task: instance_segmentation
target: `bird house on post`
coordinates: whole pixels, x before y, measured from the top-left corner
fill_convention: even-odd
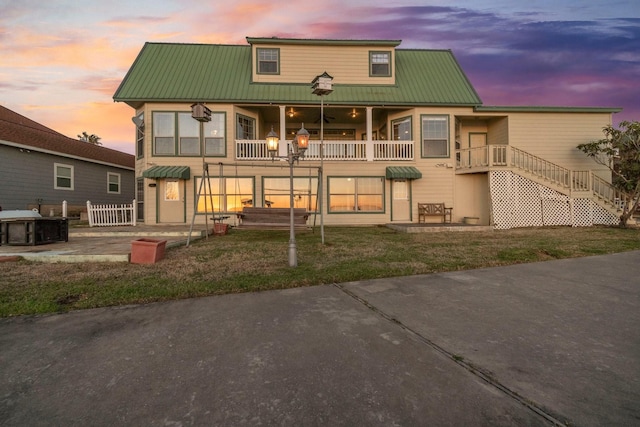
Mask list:
[[[315,77],[312,83],[313,94],[320,95],[325,95],[329,94],[333,91],[332,87],[332,83],[333,77],[331,76],[325,71],[324,73],[320,75]]]
[[[211,119],[211,110],[202,103],[196,103],[191,105],[192,111],[192,117],[196,120],[202,122],[209,122]]]

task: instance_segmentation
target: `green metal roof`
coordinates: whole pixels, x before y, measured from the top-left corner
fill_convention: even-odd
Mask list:
[[[186,180],[190,179],[190,167],[186,166],[154,166],[149,169],[143,172],[143,177],[156,179],[161,178],[165,178],[182,179]]]
[[[416,168],[412,166],[390,166],[386,168],[386,179],[418,179],[422,178],[422,173]]]
[[[253,83],[251,79],[252,69],[251,46],[190,44],[146,43],[114,95],[114,101],[125,102],[136,108],[146,102],[212,102],[275,103],[316,103],[318,98],[310,91],[310,84],[291,84]],[[446,50],[397,50],[395,60],[396,85],[346,85],[334,84],[334,91],[331,95],[331,104],[430,105],[453,105],[476,106],[481,104],[480,98],[450,51]]]
[[[559,106],[478,106],[473,109],[477,112],[531,112],[568,113],[616,113],[622,111],[622,108],[614,107],[581,107]]]

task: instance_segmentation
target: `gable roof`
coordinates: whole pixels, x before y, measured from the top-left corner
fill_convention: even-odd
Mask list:
[[[27,147],[35,151],[45,152],[73,158],[131,169],[135,169],[135,156],[115,150],[70,138],[0,105],[0,144]]]
[[[251,80],[252,69],[251,46],[195,44],[155,43],[146,42],[144,46],[115,93],[114,100],[127,103],[136,109],[146,102],[179,102],[310,103],[317,102],[317,97],[311,93],[309,84],[256,83]],[[483,103],[451,52],[447,50],[408,50],[396,49],[396,85],[335,84],[331,99],[332,104],[376,103],[387,105],[444,105],[477,106]]]

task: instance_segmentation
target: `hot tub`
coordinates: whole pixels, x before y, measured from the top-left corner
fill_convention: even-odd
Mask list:
[[[0,211],[0,245],[37,245],[63,241],[68,241],[68,222],[66,218],[43,218],[37,211],[23,210],[9,210],[7,211]]]

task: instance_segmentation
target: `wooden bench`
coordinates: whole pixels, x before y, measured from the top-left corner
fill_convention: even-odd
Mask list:
[[[433,216],[437,217],[441,217],[443,223],[451,223],[452,219],[452,208],[447,208],[444,203],[418,203],[418,215],[419,223],[423,223],[426,222],[426,217],[429,217]]]
[[[236,214],[240,220],[239,228],[252,229],[290,229],[290,208],[284,208],[247,207],[244,207],[241,213]],[[303,208],[294,208],[294,227],[297,229],[305,229],[309,228],[307,225],[308,212]]]

